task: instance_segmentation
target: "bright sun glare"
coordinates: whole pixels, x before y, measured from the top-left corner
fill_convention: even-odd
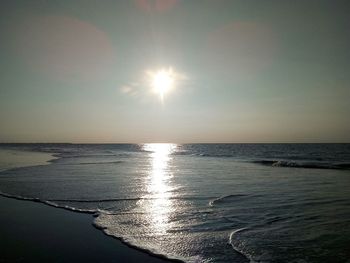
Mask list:
[[[172,68],[168,68],[170,69],[161,69],[154,72],[149,72],[149,74],[151,82],[151,86],[154,92],[160,97],[161,101],[165,100],[164,99],[164,95],[174,88],[176,79],[176,76]]]

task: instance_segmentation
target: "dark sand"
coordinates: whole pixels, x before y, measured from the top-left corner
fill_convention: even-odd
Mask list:
[[[30,201],[22,201],[4,197],[0,197],[0,262],[145,262],[164,263],[168,261],[151,256],[145,253],[129,247],[118,240],[107,236],[92,226],[93,215],[72,212],[48,206],[44,204]]]

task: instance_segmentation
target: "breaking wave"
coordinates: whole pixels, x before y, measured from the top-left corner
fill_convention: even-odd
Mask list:
[[[63,206],[56,203],[50,200],[43,200],[39,198],[25,197],[24,196],[8,194],[1,191],[0,192],[0,196],[11,198],[19,200],[30,201],[42,203],[53,207],[60,208],[76,212],[92,214],[95,214],[101,212],[99,209],[81,209],[65,205]]]
[[[236,244],[235,239],[235,235],[248,229],[245,227],[243,228],[237,229],[231,232],[229,238],[229,243],[235,251],[249,260],[250,260],[251,263],[253,263],[255,262],[251,256],[243,251],[243,250],[240,245]]]
[[[209,206],[215,206],[216,204],[220,204],[228,202],[231,202],[235,200],[241,200],[242,198],[251,197],[253,197],[248,195],[242,194],[232,194],[230,195],[222,196],[218,198],[214,199],[209,202]]]
[[[290,161],[280,160],[259,160],[253,162],[255,163],[267,166],[278,167],[302,168],[313,169],[332,169],[345,170],[349,170],[350,168],[350,163],[323,163],[303,162]]]

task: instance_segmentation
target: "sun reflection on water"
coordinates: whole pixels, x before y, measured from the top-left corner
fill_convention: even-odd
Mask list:
[[[173,175],[170,168],[171,154],[178,147],[174,144],[156,143],[158,144],[144,144],[143,149],[150,152],[151,161],[150,166],[149,174],[147,178],[147,189],[149,201],[145,208],[149,216],[150,227],[153,229],[154,233],[163,234],[169,229],[169,218],[170,214],[173,210],[173,204],[171,199],[172,195],[171,179]]]

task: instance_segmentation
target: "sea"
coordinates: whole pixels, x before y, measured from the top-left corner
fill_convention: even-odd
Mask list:
[[[54,157],[48,164],[2,169],[0,173],[0,192],[4,196],[35,201],[77,212],[94,214],[92,224],[106,234],[115,237],[132,246],[152,254],[186,262],[296,262],[350,262],[350,144],[159,144],[0,144],[2,150],[51,153]]]

